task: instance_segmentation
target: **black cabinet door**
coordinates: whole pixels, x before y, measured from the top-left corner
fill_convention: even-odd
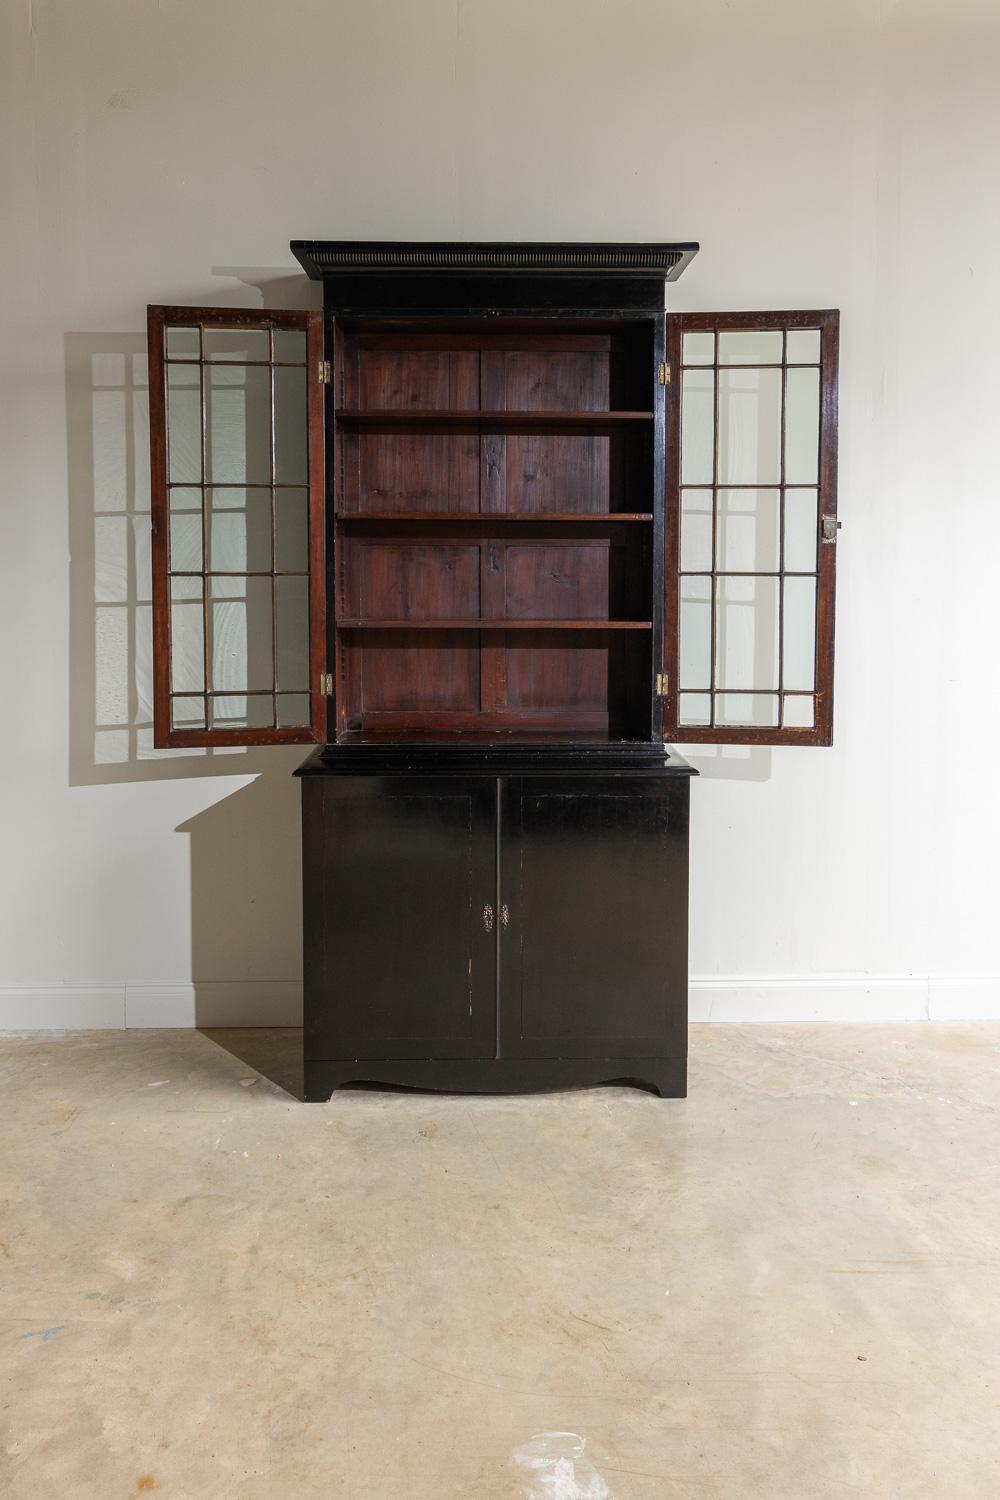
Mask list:
[[[307,1052],[312,1059],[494,1058],[496,1050],[496,991],[495,862],[496,780],[490,777],[345,776],[305,781],[303,808],[305,931],[305,1025]]]
[[[499,879],[500,939],[499,1036],[501,1057],[673,1057],[686,1052],[687,1002],[687,781],[589,775],[504,778],[501,784]]]

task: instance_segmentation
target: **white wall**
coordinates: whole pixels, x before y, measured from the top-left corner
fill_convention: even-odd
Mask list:
[[[318,305],[287,251],[289,237],[693,239],[704,248],[670,298],[677,310],[839,306],[843,313],[840,586],[835,749],[697,755],[706,775],[694,788],[692,958],[696,1016],[1000,1015],[997,903],[997,471],[995,434],[1000,406],[1000,9],[993,0],[754,0],[138,0],[10,0],[2,9],[2,537],[0,593],[0,1025],[183,1023],[201,1021],[292,1018],[299,973],[296,751],[150,756],[143,399],[124,388],[141,375],[145,302]]]

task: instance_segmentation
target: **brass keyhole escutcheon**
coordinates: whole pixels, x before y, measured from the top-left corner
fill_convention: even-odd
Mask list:
[[[505,929],[509,926],[510,918],[509,909],[506,903],[503,903],[500,908],[500,919],[502,927]]]
[[[486,933],[492,932],[494,923],[494,910],[492,905],[488,903],[483,907],[483,922]]]

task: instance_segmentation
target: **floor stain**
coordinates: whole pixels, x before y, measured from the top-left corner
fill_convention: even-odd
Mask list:
[[[60,1324],[48,1328],[26,1332],[18,1337],[22,1340],[38,1338],[44,1343],[47,1343],[59,1335],[65,1329],[66,1325]]]

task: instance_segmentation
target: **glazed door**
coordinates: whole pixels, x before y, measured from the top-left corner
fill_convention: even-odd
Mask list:
[[[687,996],[687,785],[660,779],[590,776],[504,778],[501,784],[499,863],[499,1056],[504,1057],[667,1057],[685,1053]]]
[[[305,1023],[307,1052],[315,1059],[493,1058],[496,1050],[496,993],[495,860],[496,780],[488,777],[349,776],[305,781],[303,811],[305,930]]]

